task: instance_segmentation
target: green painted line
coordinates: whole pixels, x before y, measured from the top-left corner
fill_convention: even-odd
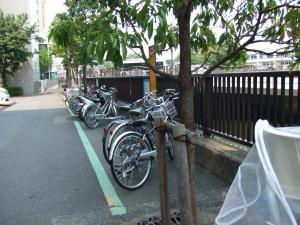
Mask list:
[[[72,117],[73,115],[74,117],[74,114],[70,109],[69,107],[68,110]]]
[[[107,175],[101,162],[97,156],[94,149],[91,144],[86,135],[79,122],[75,121],[74,124],[85,149],[91,164],[93,168],[100,186],[101,187],[106,199],[110,210],[113,216],[114,215],[121,215],[127,213],[126,209],[123,205],[114,188]],[[71,115],[74,115],[70,110]]]

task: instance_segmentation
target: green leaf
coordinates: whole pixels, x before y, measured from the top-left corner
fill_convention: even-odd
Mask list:
[[[153,31],[153,20],[150,20],[148,24],[148,38],[150,39],[152,37]]]
[[[127,46],[123,44],[122,45],[122,51],[123,59],[126,59],[127,55]]]
[[[97,54],[98,60],[101,64],[103,62],[104,54],[105,54],[104,41],[104,35],[102,32],[99,36],[98,44],[97,49]]]
[[[126,44],[128,41],[128,32],[125,32],[123,38],[124,36],[124,43]]]
[[[169,35],[170,41],[172,45],[172,47],[177,48],[178,44],[177,40],[174,33],[171,31],[170,30]]]

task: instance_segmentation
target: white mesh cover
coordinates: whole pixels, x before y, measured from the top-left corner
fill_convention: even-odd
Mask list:
[[[240,167],[227,195],[224,203],[215,221],[219,225],[227,225],[231,224],[266,225],[295,225],[300,224],[300,127],[274,128],[266,121],[259,120],[255,127],[255,135],[256,143],[251,149],[248,155]]]

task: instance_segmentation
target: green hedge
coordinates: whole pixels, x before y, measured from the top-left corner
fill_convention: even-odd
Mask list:
[[[6,87],[7,90],[10,96],[22,96],[23,94],[23,88],[19,86],[9,86],[11,87]]]

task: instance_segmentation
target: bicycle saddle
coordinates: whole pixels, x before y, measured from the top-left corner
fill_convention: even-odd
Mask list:
[[[138,107],[140,108],[136,108],[129,111],[130,114],[136,114],[140,115],[144,113],[144,111],[142,107]]]

